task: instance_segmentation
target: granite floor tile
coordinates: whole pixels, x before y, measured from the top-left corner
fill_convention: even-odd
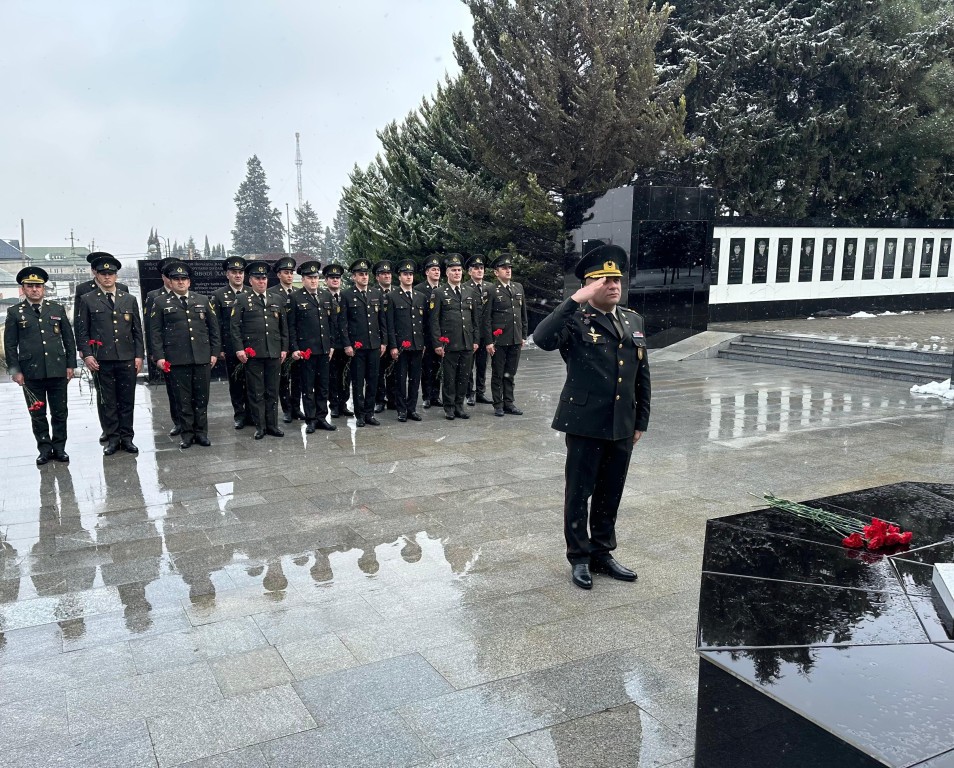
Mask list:
[[[291,682],[294,677],[275,648],[265,647],[239,654],[223,656],[214,659],[210,662],[211,670],[224,695],[229,696],[281,685]]]
[[[99,731],[93,731],[67,739],[44,739],[5,749],[2,757],[4,764],[20,768],[156,768],[156,761],[149,733],[143,721],[135,721],[119,729],[109,728]]]
[[[272,612],[279,612],[305,603],[304,599],[293,589],[284,589],[269,590],[265,585],[257,588],[238,589],[222,594],[212,594],[181,602],[193,626],[198,626],[219,622],[224,620]]]
[[[0,707],[0,755],[4,754],[7,749],[33,741],[62,741],[69,738],[68,717],[65,697],[56,693],[45,697],[25,699]]]
[[[438,696],[453,691],[453,687],[419,655],[413,654],[333,672],[299,682],[293,686],[317,722],[326,723],[370,712],[391,710],[409,703]]]
[[[268,742],[262,746],[269,768],[402,768],[419,765],[432,759],[433,755],[401,718],[392,713],[378,712],[336,722],[332,725],[314,729]]]
[[[160,608],[143,602],[138,602],[135,607],[81,618],[67,620],[59,622],[62,638],[62,650],[68,652],[116,643],[132,638],[148,638],[170,632],[187,629],[191,626],[186,614],[180,605],[164,605]]]
[[[327,633],[314,637],[280,644],[276,646],[287,666],[298,681],[358,665],[358,660],[335,633]]]
[[[191,664],[197,661],[214,659],[223,656],[242,653],[269,645],[251,617],[243,617],[195,627],[190,631],[169,632],[153,637],[140,640],[131,640],[129,644],[137,670],[141,673]]]
[[[354,598],[314,605],[300,604],[291,606],[286,609],[255,615],[254,619],[262,632],[271,644],[276,645],[296,640],[309,638],[322,633],[354,627],[379,621],[381,617],[361,598]]]
[[[533,768],[533,764],[509,741],[501,741],[452,755],[421,764],[418,768]]]
[[[151,718],[147,722],[160,768],[166,768],[275,739],[315,727],[315,723],[296,693],[288,685],[233,697],[201,706]]]
[[[591,768],[598,765],[602,768],[658,768],[692,753],[692,744],[664,727],[645,712],[630,704],[522,735],[511,739],[515,746],[539,768]]]
[[[116,726],[134,720],[140,720],[175,710],[187,708],[222,699],[222,694],[207,663],[197,663],[189,666],[165,670],[67,691],[65,696],[70,720],[70,731],[74,734]]]
[[[261,749],[259,746],[252,746],[182,764],[184,768],[269,768]]]

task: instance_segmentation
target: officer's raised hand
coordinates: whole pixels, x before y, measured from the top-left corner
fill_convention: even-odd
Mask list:
[[[606,282],[607,278],[603,277],[588,282],[575,292],[571,297],[575,302],[581,305],[588,302],[594,297],[598,295],[603,286]]]

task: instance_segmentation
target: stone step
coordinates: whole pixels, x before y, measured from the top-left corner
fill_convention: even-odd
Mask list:
[[[868,343],[825,339],[818,339],[809,337],[768,334],[744,334],[736,342],[741,343],[752,343],[787,349],[809,349],[816,353],[823,352],[851,353],[865,357],[903,361],[929,361],[942,365],[950,366],[954,358],[950,352],[940,352],[907,347],[867,344]]]
[[[952,360],[950,356],[931,356],[910,352],[905,356],[880,354],[879,350],[870,348],[860,351],[855,348],[844,348],[830,347],[816,350],[808,347],[789,347],[758,342],[734,341],[727,348],[734,352],[745,352],[751,354],[760,354],[772,357],[789,358],[793,360],[806,359],[820,359],[857,364],[865,364],[875,367],[899,367],[928,372],[943,371],[950,371]]]

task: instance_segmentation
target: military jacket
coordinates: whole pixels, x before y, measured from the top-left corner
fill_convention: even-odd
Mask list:
[[[303,288],[293,292],[288,317],[290,348],[291,352],[309,349],[315,354],[326,353],[337,347],[341,336],[339,325],[341,314],[338,307],[334,302],[330,292],[319,288],[314,296]]]
[[[227,354],[234,355],[235,350],[232,346],[230,325],[232,309],[237,297],[251,290],[245,285],[238,294],[228,285],[216,290],[211,297],[211,303],[220,325],[220,336],[222,348]]]
[[[388,315],[388,348],[392,349],[418,351],[424,349],[428,335],[425,331],[425,314],[427,310],[429,299],[423,292],[412,289],[410,299],[405,295],[403,290],[399,289],[392,294],[390,308]],[[411,342],[409,347],[404,346],[404,342]]]
[[[430,312],[429,307],[431,295],[435,289],[431,287],[429,283],[425,280],[414,286],[414,290],[421,293],[427,301],[424,312],[423,320],[425,332],[425,347],[431,348],[430,329],[430,321],[429,323]],[[438,289],[442,284],[438,283]]]
[[[364,297],[355,287],[341,292],[341,307],[343,318],[341,325],[343,347],[353,346],[359,341],[364,349],[377,348],[387,344],[387,313],[388,303],[387,298],[379,288],[375,286],[368,288]]]
[[[293,296],[296,292],[297,289],[293,288],[287,291],[278,284],[267,289],[267,293],[273,294],[282,299],[285,303],[286,311],[290,311]]]
[[[289,345],[287,319],[284,301],[280,296],[267,292],[260,296],[250,290],[239,295],[233,304],[230,322],[231,343],[236,351],[241,351],[249,347],[255,350],[257,358],[280,358],[282,351],[288,351]]]
[[[509,288],[499,283],[495,284],[490,291],[488,300],[484,308],[483,333],[487,343],[503,345],[520,345],[529,335],[526,301],[524,291],[521,284],[511,281]],[[496,336],[494,331],[500,331]]]
[[[73,330],[64,307],[59,303],[44,299],[41,303],[41,309],[39,317],[27,300],[10,307],[7,312],[4,331],[4,346],[7,369],[10,376],[21,372],[26,379],[58,378],[66,376],[66,370],[76,366],[76,345]]]
[[[220,325],[210,300],[207,296],[189,291],[186,301],[187,307],[183,308],[179,297],[170,292],[156,296],[147,322],[150,353],[154,360],[164,359],[173,365],[208,365],[212,356],[217,356],[221,350]]]
[[[78,284],[74,295],[73,312],[73,322],[74,330],[78,325],[78,318],[81,305],[81,299],[86,294],[98,290],[99,286],[93,279]],[[117,281],[115,285],[116,291],[129,292],[128,285]]]
[[[580,305],[568,298],[536,327],[533,341],[543,350],[559,349],[567,365],[567,377],[552,424],[553,429],[570,434],[608,440],[631,439],[635,431],[646,431],[649,422],[651,389],[643,317],[627,309],[617,308],[623,331],[621,339],[610,318],[587,304]]]
[[[144,357],[144,334],[137,300],[130,294],[116,288],[115,305],[111,307],[105,292],[98,288],[82,296],[76,331],[78,349],[83,357],[93,355],[99,361],[125,361]],[[89,343],[91,339],[102,343],[94,348]]]
[[[473,289],[480,295],[480,308],[478,320],[479,344],[483,345],[492,342],[484,337],[484,317],[486,308],[490,295],[492,285],[485,280],[478,284],[472,280],[463,283]]]
[[[152,306],[158,296],[168,295],[171,292],[164,286],[162,287],[148,292],[145,297],[143,308],[145,317],[149,317],[151,314]]]
[[[466,285],[460,285],[460,298],[456,297],[454,289],[448,284],[435,289],[428,305],[431,342],[433,347],[444,347],[446,351],[454,352],[461,351],[471,351],[479,336],[478,324],[480,297],[476,290]],[[441,337],[450,340],[446,342],[440,341]]]

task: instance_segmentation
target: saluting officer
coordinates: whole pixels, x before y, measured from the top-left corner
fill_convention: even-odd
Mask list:
[[[160,260],[158,267],[163,284],[162,287],[149,291],[145,296],[143,308],[144,325],[147,326],[145,333],[148,353],[154,362],[160,355],[156,354],[151,346],[151,339],[148,329],[148,319],[151,315],[154,302],[158,297],[168,295],[172,290],[172,285],[164,270],[169,264],[181,262],[179,258],[167,257]],[[168,397],[170,414],[173,422],[173,427],[169,432],[170,437],[180,435],[182,431],[180,416],[178,412],[177,398],[172,378],[160,370]]]
[[[180,448],[187,449],[195,442],[204,447],[209,447],[207,411],[209,397],[211,368],[215,365],[221,350],[219,323],[209,297],[190,291],[192,273],[186,264],[173,262],[166,265],[164,275],[170,280],[171,292],[155,297],[148,321],[150,349],[161,371],[169,364],[170,370],[166,375],[174,389],[177,409],[181,419]]]
[[[290,351],[297,364],[300,380],[300,390],[303,396],[306,422],[306,433],[314,433],[317,429],[335,431],[337,427],[328,421],[329,367],[335,344],[340,335],[337,325],[341,317],[329,291],[320,288],[319,281],[321,266],[318,260],[303,262],[297,270],[302,277],[303,287],[293,292],[290,310],[288,314]]]
[[[342,293],[342,312],[344,316],[341,326],[344,348],[351,361],[352,395],[357,426],[381,425],[374,415],[374,405],[380,359],[387,347],[387,329],[386,300],[379,288],[368,286],[370,265],[367,259],[358,259],[349,266],[355,285]]]
[[[591,570],[625,581],[634,581],[637,575],[611,557],[616,546],[615,523],[633,449],[649,425],[651,388],[643,321],[637,313],[617,306],[621,296],[621,278],[627,263],[626,252],[617,245],[600,246],[584,256],[575,272],[584,285],[540,323],[534,334],[536,344],[543,350],[559,349],[567,365],[567,377],[551,427],[565,433],[567,447],[564,528],[573,583],[586,590],[592,587]]]
[[[105,252],[92,252],[85,257],[90,266],[92,279],[78,284],[75,292],[73,304],[73,325],[74,331],[78,326],[78,318],[81,306],[81,299],[87,293],[97,290],[99,285],[96,279],[97,273],[92,267],[93,262],[98,258],[109,254]],[[105,422],[103,413],[102,398],[97,394],[96,402],[97,406],[97,412],[101,427],[100,443],[105,443],[107,439],[105,428]],[[115,282],[115,289],[129,293],[128,286],[121,282]],[[98,378],[94,376],[92,380],[94,389],[98,387]]]
[[[246,268],[251,290],[238,295],[232,308],[230,323],[231,340],[238,361],[244,365],[251,412],[256,428],[254,438],[260,441],[266,434],[281,438],[285,435],[277,426],[278,393],[280,370],[288,351],[288,334],[285,304],[281,297],[267,292],[269,265],[265,262],[253,262]]]
[[[415,264],[413,260],[407,259],[398,263],[399,285],[392,295],[388,318],[388,344],[391,358],[396,371],[395,382],[396,405],[399,422],[423,420],[417,411],[418,393],[421,376],[422,357],[429,332],[425,332],[424,320],[429,300],[424,294],[413,287]]]
[[[491,400],[486,397],[486,379],[488,355],[486,345],[492,341],[484,337],[483,330],[483,322],[484,312],[490,295],[491,287],[490,283],[484,280],[485,272],[485,258],[478,254],[470,257],[465,264],[470,279],[464,283],[477,291],[481,299],[480,314],[478,321],[479,334],[478,348],[474,355],[474,364],[468,377],[467,394],[467,406],[473,406],[478,403],[491,404]]]
[[[514,382],[522,349],[529,334],[526,302],[522,284],[511,281],[512,271],[512,259],[507,255],[500,255],[492,263],[498,283],[492,290],[485,306],[483,335],[488,340],[487,351],[492,359],[492,371],[491,386],[495,415],[501,417],[505,414],[522,415],[522,411],[514,405]]]
[[[429,303],[429,321],[431,342],[438,357],[442,358],[442,386],[441,399],[446,419],[451,420],[455,418],[468,419],[469,415],[464,411],[464,398],[473,355],[477,348],[480,296],[473,288],[462,286],[463,264],[460,254],[451,253],[444,260],[447,283],[434,290]]]
[[[116,276],[122,265],[116,258],[104,253],[93,262],[93,268],[97,273],[97,290],[87,293],[82,297],[76,332],[78,345],[86,365],[98,378],[99,396],[102,402],[107,440],[103,454],[112,455],[121,448],[128,453],[137,454],[139,449],[134,444],[133,414],[134,410],[136,377],[141,370],[145,352],[143,330],[137,300],[130,294],[116,288]]]
[[[394,366],[394,362],[389,356],[382,358],[379,370],[374,409],[375,413],[381,413],[387,408],[394,410],[396,406],[395,381],[396,370]],[[393,279],[393,263],[388,260],[381,260],[373,265],[373,270],[378,287],[386,299],[389,310],[393,300],[393,295],[396,290],[392,283]]]
[[[249,290],[245,283],[246,259],[236,256],[231,256],[222,261],[222,269],[226,274],[228,285],[215,291],[211,299],[219,325],[222,350],[219,355],[225,362],[231,403],[233,408],[234,426],[237,430],[245,427],[251,410],[248,401],[245,372],[245,367],[240,365],[236,355],[237,349],[233,346],[230,328],[232,311],[236,298]]]
[[[280,404],[283,414],[283,423],[290,423],[295,419],[305,419],[301,406],[302,396],[297,361],[287,358],[281,369],[279,384],[279,392]],[[281,297],[285,303],[286,315],[290,311],[292,298],[295,289],[293,284],[296,267],[296,259],[289,257],[281,257],[273,266],[273,270],[278,279],[279,283],[268,290]]]
[[[23,388],[38,449],[36,464],[41,467],[52,459],[62,462],[70,461],[65,449],[67,437],[67,386],[73,375],[76,358],[76,346],[73,331],[65,309],[60,303],[44,299],[45,284],[50,277],[42,268],[28,267],[19,271],[16,277],[24,292],[23,301],[7,310],[4,332],[4,346],[7,369],[13,380]],[[46,421],[48,409],[51,422]]]
[[[440,380],[441,360],[436,354],[431,342],[429,330],[430,325],[429,316],[430,299],[435,289],[440,286],[441,260],[437,255],[429,256],[425,261],[422,268],[426,279],[415,286],[415,290],[422,293],[428,302],[424,317],[424,324],[426,331],[425,349],[422,359],[422,369],[421,388],[424,408],[429,409],[431,405],[440,406]]]
[[[340,264],[329,263],[322,270],[326,288],[330,294],[338,319],[333,325],[333,330],[337,335],[333,340],[334,351],[329,366],[329,409],[331,418],[355,415],[347,406],[349,394],[349,381],[348,368],[351,360],[344,350],[344,346],[341,336],[341,322],[343,322],[342,305],[342,277],[344,270]]]

